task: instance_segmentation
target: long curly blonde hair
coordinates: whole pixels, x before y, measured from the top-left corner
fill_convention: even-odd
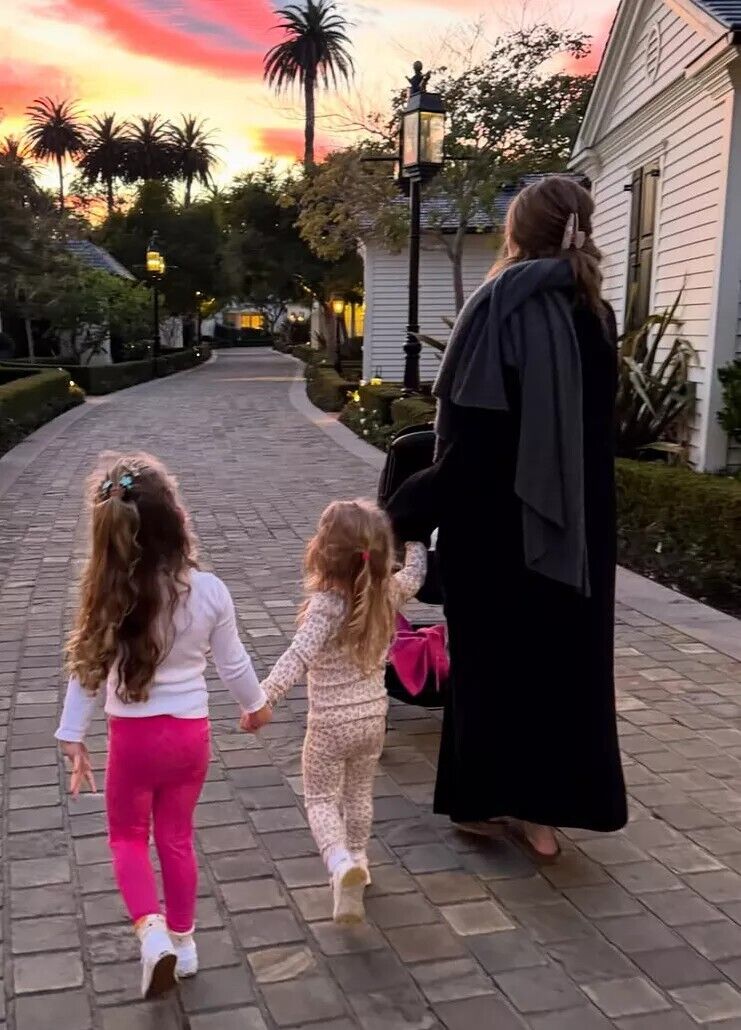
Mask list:
[[[156,669],[172,646],[174,609],[189,590],[189,571],[197,567],[197,555],[189,519],[181,501],[176,480],[159,460],[146,453],[105,453],[88,483],[87,498],[91,514],[91,547],[82,578],[80,601],[74,627],[67,644],[67,663],[70,674],[77,676],[82,686],[95,694],[114,669],[117,680],[116,694],[125,703],[146,702]]]
[[[340,593],[346,601],[347,613],[337,639],[357,666],[364,672],[370,671],[383,661],[394,634],[395,611],[390,589],[395,560],[393,535],[388,517],[376,504],[365,500],[335,501],[322,513],[316,533],[307,546],[305,561],[305,585],[307,594],[330,590]],[[307,607],[307,601],[299,617],[301,622]]]

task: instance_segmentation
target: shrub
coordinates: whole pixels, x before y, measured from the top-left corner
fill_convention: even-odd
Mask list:
[[[401,398],[394,401],[391,406],[392,425],[396,431],[411,426],[428,424],[434,422],[436,407],[433,399],[416,395],[405,398]]]
[[[0,370],[0,455],[14,446],[27,434],[68,409],[82,402],[85,396],[78,388],[72,387],[70,377],[65,371],[56,370],[34,371],[14,368]]]
[[[307,365],[306,371],[307,387],[307,393],[311,401],[318,407],[327,412],[340,412],[347,402],[349,394],[356,389],[356,384],[340,376],[331,366],[315,365]]]
[[[687,469],[666,467],[662,464],[622,460],[617,463],[619,554],[621,563],[638,572],[713,605],[735,613],[741,612],[741,482],[734,479],[695,473]]]
[[[387,451],[394,436],[395,427],[381,422],[379,418],[378,412],[369,412],[357,403],[351,403],[346,406],[341,413],[339,421],[368,443],[382,450]]]
[[[718,419],[723,429],[734,441],[741,443],[741,358],[736,360],[718,371],[719,379],[723,387],[723,407],[718,415]]]
[[[400,386],[392,384],[386,384],[374,385],[370,383],[359,387],[361,405],[369,412],[377,412],[381,424],[391,424],[392,418],[391,411],[392,403],[402,397],[402,390]]]

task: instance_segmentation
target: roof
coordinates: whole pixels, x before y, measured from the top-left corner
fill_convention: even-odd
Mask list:
[[[731,30],[741,30],[741,0],[694,0],[695,5],[704,10],[724,25]]]
[[[130,280],[134,281],[135,277],[107,251],[88,240],[69,240],[66,244],[68,251],[89,267],[96,270],[103,271]]]
[[[468,221],[468,232],[479,233],[493,232],[503,225],[510,203],[519,192],[529,185],[554,173],[538,173],[523,176],[518,183],[502,189],[495,199],[491,207],[478,209]],[[425,198],[423,193],[421,208],[421,230],[449,233],[457,232],[459,220],[454,199],[441,195]],[[578,179],[588,186],[589,182],[584,176],[572,173],[563,173]],[[394,202],[398,206],[407,206],[408,200],[400,195]],[[362,228],[371,228],[370,219]]]

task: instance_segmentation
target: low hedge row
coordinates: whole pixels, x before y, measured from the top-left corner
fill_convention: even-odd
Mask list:
[[[307,364],[306,369],[307,393],[310,400],[319,408],[328,412],[340,412],[347,403],[349,394],[356,389],[357,384],[340,376],[331,366],[324,366],[312,364]]]
[[[374,413],[383,424],[390,424],[392,420],[392,404],[402,398],[402,389],[399,385],[389,384],[373,385],[369,383],[359,387],[360,399],[360,405],[370,413]]]
[[[617,462],[619,562],[628,568],[734,614],[741,614],[741,482],[735,479],[698,474],[686,469],[668,467],[660,464],[622,460]]]
[[[423,425],[434,422],[435,416],[435,402],[429,398],[414,395],[409,397],[403,397],[394,401],[391,406],[391,419],[394,429],[398,431],[409,426]]]
[[[209,359],[211,352],[210,348],[206,343],[196,347],[162,353],[156,360],[148,359],[105,365],[80,365],[57,362],[56,368],[64,370],[85,393],[92,395],[103,395],[145,382],[155,377],[162,377],[191,368]],[[35,368],[34,364],[26,361],[17,363],[17,368]]]
[[[15,368],[0,368],[0,455],[19,443],[24,436],[85,399],[83,393],[73,386],[69,374],[62,370],[48,369],[37,371]]]

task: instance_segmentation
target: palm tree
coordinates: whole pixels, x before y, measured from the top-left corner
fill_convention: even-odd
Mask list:
[[[336,87],[340,78],[348,82],[354,71],[353,62],[348,50],[350,40],[347,34],[348,22],[337,10],[333,0],[304,0],[304,7],[292,3],[278,12],[281,19],[278,28],[284,32],[286,38],[267,53],[264,63],[264,75],[270,86],[281,92],[298,84],[303,89],[305,105],[305,142],[304,165],[307,170],[314,165],[315,95],[319,81],[328,89],[331,84]]]
[[[171,125],[159,115],[140,117],[130,124],[128,131],[128,157],[126,171],[126,178],[129,182],[154,180],[161,181],[173,178],[175,174],[174,152],[170,140]]]
[[[85,143],[85,151],[79,165],[84,180],[91,184],[101,182],[106,186],[108,215],[112,214],[114,209],[114,181],[125,177],[129,152],[128,125],[124,122],[117,121],[115,114],[104,114],[92,118],[86,130]]]
[[[31,154],[23,141],[9,134],[0,143],[0,164],[7,172],[8,180],[17,184],[23,191],[24,195],[34,194],[37,190],[35,179],[35,168],[30,160]]]
[[[64,178],[63,167],[65,159],[74,158],[83,152],[85,141],[84,127],[80,113],[74,102],[53,100],[49,96],[35,100],[27,109],[30,123],[26,136],[31,154],[38,160],[54,160],[57,165],[59,177],[59,202],[60,210],[64,210]]]
[[[212,132],[206,128],[206,122],[191,115],[182,115],[181,124],[172,124],[169,133],[169,141],[174,153],[174,162],[176,173],[185,183],[185,206],[190,206],[193,181],[198,181],[204,186],[209,186],[211,182],[211,171],[217,161]]]

